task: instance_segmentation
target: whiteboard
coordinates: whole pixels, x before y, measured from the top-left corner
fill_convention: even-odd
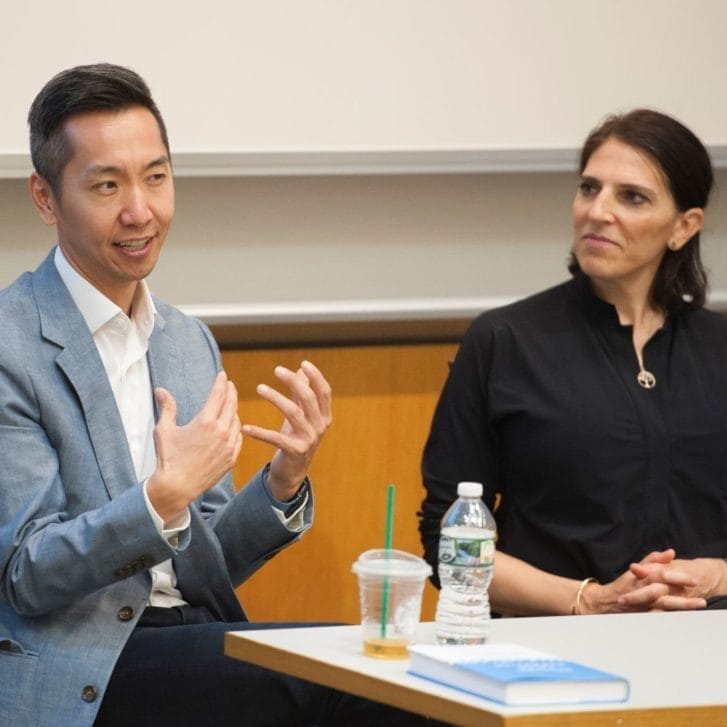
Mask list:
[[[4,4],[0,56],[4,114],[0,114],[0,161],[27,154],[26,111],[36,92],[56,71],[77,64],[108,60],[133,67],[147,79],[167,122],[173,151],[183,154],[254,152],[366,151],[576,148],[593,125],[608,112],[640,106],[657,107],[681,118],[709,145],[727,144],[727,96],[724,92],[726,3],[722,0],[611,0],[599,3],[565,0],[207,0],[203,3],[127,0],[121,5],[88,0],[42,1]]]

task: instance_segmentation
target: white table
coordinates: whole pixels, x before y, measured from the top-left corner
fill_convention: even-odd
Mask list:
[[[364,657],[359,626],[344,626],[227,632],[224,650],[229,656],[452,723],[488,727],[586,725],[590,727],[647,725],[651,727],[727,727],[727,669],[723,668],[727,646],[727,611],[501,619],[493,621],[490,643],[518,643],[624,676],[631,682],[631,695],[626,703],[530,707],[508,707],[407,674],[408,660],[386,661]],[[416,640],[420,643],[433,643],[433,624],[420,624]]]

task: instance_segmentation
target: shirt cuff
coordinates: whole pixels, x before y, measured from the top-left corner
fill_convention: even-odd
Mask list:
[[[189,512],[187,508],[169,523],[169,527],[164,528],[164,521],[154,508],[148,496],[147,490],[148,478],[142,485],[144,498],[149,514],[159,534],[173,547],[177,547],[179,539],[179,533],[187,529],[190,525],[191,520]]]
[[[305,527],[305,511],[309,500],[310,486],[310,480],[306,477],[295,496],[289,501],[285,502],[275,499],[270,492],[267,482],[269,468],[269,464],[264,467],[262,475],[264,490],[271,504],[273,511],[280,521],[289,531],[297,533],[302,531]]]

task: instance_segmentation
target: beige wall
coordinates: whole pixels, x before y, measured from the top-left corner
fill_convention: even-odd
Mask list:
[[[498,175],[441,175],[364,177],[188,178],[177,180],[177,215],[160,263],[152,279],[152,287],[160,297],[177,304],[235,303],[393,298],[444,298],[460,296],[519,297],[563,279],[570,236],[570,205],[575,183],[573,174],[522,174]],[[11,282],[21,271],[34,268],[54,239],[52,230],[44,227],[33,210],[23,180],[0,180],[0,286]],[[727,208],[718,190],[727,188],[727,171],[718,173],[718,188],[709,210],[704,245],[715,292],[727,298]]]

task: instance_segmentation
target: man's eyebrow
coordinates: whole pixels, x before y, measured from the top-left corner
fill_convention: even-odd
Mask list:
[[[163,155],[151,161],[146,165],[145,170],[148,170],[154,167],[161,166],[165,166],[170,164],[169,156]]]
[[[93,177],[107,175],[118,175],[122,174],[121,168],[113,165],[93,165],[87,169],[86,176]],[[144,172],[156,167],[169,165],[169,158],[166,154],[152,160],[145,165]]]
[[[121,168],[111,165],[91,165],[86,171],[86,176],[93,177],[97,176],[110,175],[116,175],[121,173]]]

